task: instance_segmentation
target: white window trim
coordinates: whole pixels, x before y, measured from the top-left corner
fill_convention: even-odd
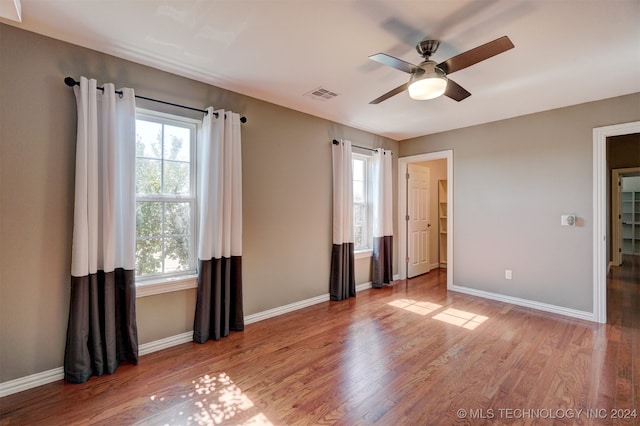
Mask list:
[[[136,298],[138,298],[188,289],[197,288],[197,244],[196,239],[198,234],[197,223],[197,216],[194,214],[192,226],[192,250],[194,258],[194,270],[165,274],[149,276],[144,278],[135,277],[136,294]],[[143,118],[160,119],[164,122],[171,121],[181,124],[191,124],[195,126],[194,142],[191,151],[191,160],[195,171],[191,177],[192,181],[191,184],[195,195],[192,205],[196,213],[198,211],[197,188],[196,184],[197,180],[197,155],[201,133],[201,121],[194,119],[141,108],[136,108],[136,118]]]
[[[191,275],[186,275],[174,277],[163,277],[159,279],[151,280],[147,280],[140,282],[136,282],[136,298],[138,298],[177,291],[185,290],[195,288],[197,288],[197,274],[189,274]]]
[[[373,249],[369,248],[370,249],[366,249],[354,251],[354,258],[355,260],[372,257],[373,253]]]

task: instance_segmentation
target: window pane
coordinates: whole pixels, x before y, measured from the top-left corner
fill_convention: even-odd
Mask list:
[[[162,203],[156,202],[136,202],[136,236],[141,237],[162,236]]]
[[[353,191],[354,213],[354,248],[357,250],[364,250],[369,248],[370,242],[369,218],[368,191],[368,166],[369,158],[360,155],[354,154],[353,161]]]
[[[162,161],[153,159],[137,158],[136,161],[136,194],[159,194],[161,191],[161,165]]]
[[[171,161],[164,161],[164,185],[163,192],[164,194],[179,195],[186,195],[190,193],[190,163]]]
[[[365,247],[366,245],[364,241],[364,235],[362,226],[354,226],[354,249],[360,249]]]
[[[165,125],[164,156],[165,160],[176,160],[188,162],[190,161],[190,130],[187,128],[168,125]]]
[[[165,251],[166,255],[165,264],[165,272],[173,272],[187,270],[189,269],[189,253],[190,239],[187,237],[167,237],[165,240]]]
[[[165,235],[186,235],[190,234],[190,203],[179,203],[169,202],[166,203],[165,222]]]
[[[136,120],[136,156],[150,158],[162,158],[162,145],[161,140],[162,136],[162,124],[158,123],[141,120]]]
[[[362,204],[354,204],[354,226],[360,226],[365,224],[366,222],[366,206]]]
[[[357,203],[365,202],[365,187],[364,182],[360,182],[354,181],[353,184],[353,200],[356,204]]]
[[[353,169],[352,171],[354,180],[358,180],[363,181],[364,179],[364,161],[359,159],[353,159]]]
[[[145,239],[136,241],[136,273],[138,276],[157,273],[162,273],[162,239]]]

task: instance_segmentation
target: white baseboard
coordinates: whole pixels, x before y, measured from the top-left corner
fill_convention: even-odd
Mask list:
[[[257,313],[245,316],[244,320],[246,324],[250,324],[297,310],[330,300],[330,293],[321,295],[289,304]],[[356,292],[371,288],[372,286],[370,281],[366,283],[363,283],[356,286]]]
[[[0,397],[2,397],[60,380],[64,379],[64,370],[62,366],[54,369],[9,381],[0,383]],[[254,314],[248,315],[244,318],[245,324],[249,324],[297,310],[330,300],[329,293],[300,301]],[[139,355],[141,356],[172,347],[181,344],[193,341],[193,330],[187,332],[143,344],[139,345]],[[371,282],[367,282],[356,286],[356,292],[371,288]]]
[[[289,304],[253,314],[244,317],[245,324],[249,324],[287,313],[330,300],[329,293]]]
[[[152,353],[161,350],[169,348],[180,344],[187,343],[193,341],[193,330],[187,332],[154,341],[139,345],[139,354],[140,356]]]
[[[359,292],[373,287],[371,282],[366,282],[368,283],[363,283],[356,286],[356,292]]]
[[[0,383],[0,397],[4,397],[16,393],[43,385],[64,379],[64,371],[63,367],[59,367],[53,369],[12,380],[6,382]]]
[[[504,295],[475,289],[462,286],[458,286],[454,285],[447,290],[449,290],[506,303],[534,309],[561,315],[593,322],[596,322],[594,313],[572,309],[540,302],[514,297]]]

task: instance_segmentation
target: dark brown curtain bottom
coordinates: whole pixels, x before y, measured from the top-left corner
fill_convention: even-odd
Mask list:
[[[372,286],[378,288],[393,281],[392,272],[392,260],[393,240],[393,236],[384,236],[382,237],[374,237],[373,240],[372,276]]]
[[[93,375],[112,374],[122,360],[136,365],[138,361],[138,344],[135,301],[136,293],[133,270],[126,270],[119,268],[112,272],[99,271],[95,274],[81,277],[71,277],[71,289],[70,308],[65,353],[64,370],[65,380],[74,383],[84,383]]]
[[[230,258],[226,258],[206,260],[199,260],[199,268],[197,297],[194,324],[194,333],[193,340],[199,343],[204,343],[211,339],[216,340],[228,336],[230,331],[244,331],[244,322],[242,288],[242,256],[234,256]]]
[[[344,243],[342,244],[332,244],[330,282],[330,300],[339,301],[347,298],[356,296],[354,268],[354,243]]]

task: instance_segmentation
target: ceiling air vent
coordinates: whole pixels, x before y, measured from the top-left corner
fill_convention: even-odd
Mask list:
[[[317,100],[324,101],[329,100],[339,95],[334,92],[322,87],[319,87],[309,92],[305,93],[304,96],[310,97]]]

